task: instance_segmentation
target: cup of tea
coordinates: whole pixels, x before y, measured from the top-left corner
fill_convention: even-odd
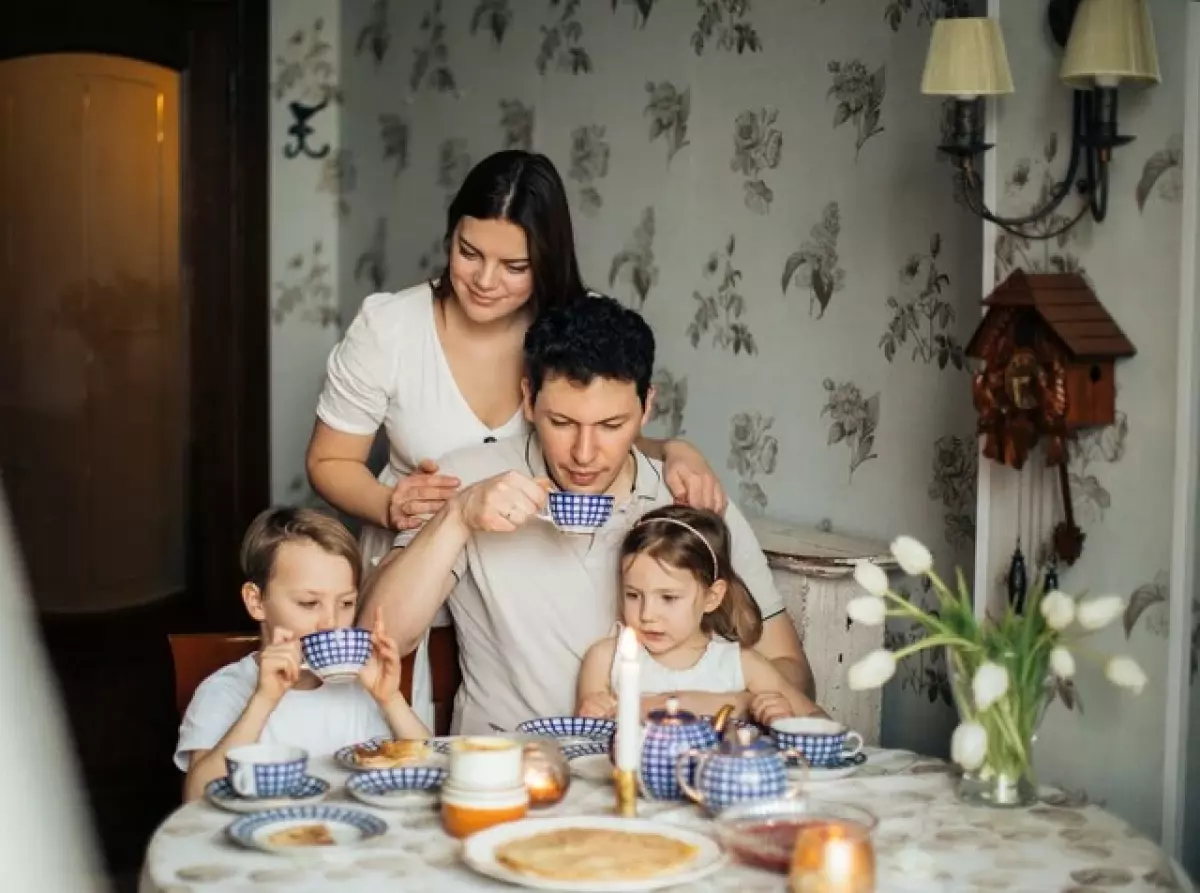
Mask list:
[[[469,736],[454,741],[450,747],[448,781],[455,789],[481,791],[506,791],[523,785],[523,742],[508,738],[496,736]]]
[[[792,748],[800,752],[813,767],[835,766],[859,753],[863,746],[862,735],[833,720],[821,717],[789,717],[777,720],[771,726],[772,736],[780,749]]]
[[[228,776],[233,789],[242,797],[259,799],[266,798],[286,797],[302,785],[307,777],[307,751],[296,747],[268,744],[255,744],[233,748],[226,753],[225,760]]]
[[[475,736],[458,739],[451,744],[449,773],[441,793],[441,814],[443,826],[447,833],[456,838],[462,838],[497,824],[525,818],[530,804],[530,795],[524,780],[524,749],[521,741],[497,736]]]
[[[371,632],[354,626],[320,631],[304,636],[300,640],[305,666],[324,681],[332,683],[349,682],[355,680],[371,654]]]
[[[551,522],[562,532],[580,534],[591,534],[607,522],[612,513],[615,501],[613,495],[560,491],[551,491],[548,495],[547,506],[539,516]]]

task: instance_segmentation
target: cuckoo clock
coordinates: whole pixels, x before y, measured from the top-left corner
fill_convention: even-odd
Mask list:
[[[1043,439],[1047,465],[1058,466],[1065,520],[1053,529],[1054,554],[1069,566],[1081,555],[1085,534],[1074,522],[1066,460],[1066,442],[1078,429],[1109,425],[1115,420],[1115,360],[1136,354],[1133,346],[1100,303],[1083,277],[1075,273],[1047,274],[1015,271],[985,299],[985,315],[964,353],[980,362],[972,382],[978,436],[982,436],[985,457],[1020,470],[1034,445]]]
[[[1064,462],[1067,438],[1081,428],[1109,425],[1115,420],[1115,359],[1135,355],[1134,347],[1101,304],[1082,276],[1075,273],[1046,274],[1015,271],[985,299],[985,315],[964,352],[981,363],[973,378],[973,399],[978,415],[977,432],[983,439],[984,456],[1020,470],[1034,444],[1043,439],[1048,466]]]

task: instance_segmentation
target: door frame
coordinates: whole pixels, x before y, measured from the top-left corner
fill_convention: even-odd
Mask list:
[[[238,550],[242,533],[255,514],[269,504],[269,303],[268,206],[269,0],[105,0],[43,0],[22,10],[22,28],[0,29],[0,59],[55,52],[89,52],[126,56],[182,72],[181,292],[188,321],[189,381],[188,469],[186,498],[187,590],[165,607],[176,627],[239,628],[248,622],[235,595],[240,584]]]
[[[269,128],[269,0],[191,0],[185,114],[185,250],[190,294],[192,367],[190,474],[193,529],[189,534],[189,580],[196,588],[190,625],[234,629],[251,625],[237,596],[242,582],[238,556],[243,530],[270,501],[269,382]]]
[[[1176,391],[1176,425],[1168,608],[1169,628],[1166,681],[1162,815],[1162,845],[1167,854],[1176,861],[1182,857],[1187,803],[1187,770],[1199,771],[1200,767],[1187,765],[1191,692],[1190,665],[1193,598],[1197,598],[1197,552],[1200,548],[1200,526],[1196,523],[1200,488],[1200,281],[1200,1],[1187,3],[1183,134],[1180,275]]]

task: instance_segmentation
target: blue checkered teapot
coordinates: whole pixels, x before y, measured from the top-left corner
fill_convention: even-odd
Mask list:
[[[711,813],[715,813],[737,802],[797,796],[802,782],[789,784],[784,758],[794,759],[807,776],[807,762],[799,752],[791,749],[780,751],[771,741],[759,737],[757,730],[751,727],[736,727],[725,733],[718,745],[705,750],[693,749],[678,755],[676,765],[677,782],[684,793]]]
[[[639,773],[639,786],[643,797],[654,800],[680,800],[685,798],[676,767],[679,756],[695,750],[713,749],[718,741],[718,729],[733,708],[723,708],[713,721],[680,709],[676,698],[669,698],[664,709],[651,711],[645,723]]]

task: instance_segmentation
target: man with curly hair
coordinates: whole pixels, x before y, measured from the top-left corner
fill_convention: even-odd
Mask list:
[[[625,533],[644,513],[674,501],[663,479],[662,464],[642,454],[634,444],[652,413],[655,339],[643,317],[610,298],[599,296],[545,311],[528,330],[524,343],[523,408],[534,430],[530,434],[455,451],[438,461],[444,473],[458,477],[464,485],[404,549],[394,549],[365,588],[368,617],[381,606],[387,627],[403,653],[415,647],[445,603],[455,620],[464,680],[456,698],[453,730],[466,733],[486,732],[494,726],[510,729],[525,719],[572,713],[577,672],[589,645],[608,634],[619,613],[618,550]],[[732,563],[760,607],[765,624],[757,647],[794,685],[813,695],[813,676],[751,528],[733,504],[723,513],[732,533]],[[614,496],[614,508],[608,520],[589,535],[567,534],[539,517],[551,489]],[[757,704],[747,692],[721,693],[679,692],[682,707],[707,715],[732,701],[740,714],[771,715],[771,694]],[[646,710],[660,705],[660,697],[643,699]]]

